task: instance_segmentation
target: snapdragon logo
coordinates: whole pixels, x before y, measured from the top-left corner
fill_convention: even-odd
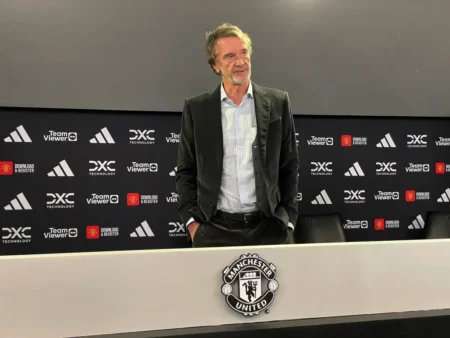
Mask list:
[[[45,141],[48,142],[76,142],[77,140],[77,133],[75,132],[61,132],[50,130],[49,130],[48,134],[43,136]]]
[[[308,146],[333,146],[334,141],[333,137],[323,137],[311,136],[311,139],[307,141]]]

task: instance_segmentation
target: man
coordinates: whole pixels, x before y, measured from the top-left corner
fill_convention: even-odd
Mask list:
[[[221,76],[221,84],[212,91],[195,96],[185,101],[182,118],[176,177],[176,187],[179,197],[179,214],[188,231],[194,247],[284,244],[293,242],[293,232],[297,217],[298,157],[293,119],[288,94],[280,90],[262,87],[250,81],[252,45],[250,37],[234,25],[224,24],[207,34],[206,49],[209,64],[215,73]]]

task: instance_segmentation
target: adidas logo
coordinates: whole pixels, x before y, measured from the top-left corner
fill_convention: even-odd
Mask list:
[[[32,208],[29,203],[24,194],[20,193],[14,199],[9,202],[11,203],[4,207],[4,210],[10,211],[13,210],[32,210]]]
[[[130,234],[130,237],[136,238],[137,237],[153,237],[155,236],[148,223],[146,222],[148,221],[143,221],[142,223],[141,221],[141,226],[138,226],[135,230],[135,231]]]
[[[361,167],[360,166],[358,162],[355,162],[344,175],[347,176],[365,176],[364,172],[363,172]]]
[[[376,147],[381,148],[395,148],[396,146],[390,134],[391,133],[387,133],[380,141],[380,142],[376,144]]]
[[[423,229],[424,227],[425,222],[422,217],[423,216],[419,214],[412,222],[408,227],[408,229]]]
[[[94,138],[90,139],[89,143],[101,143],[105,144],[106,143],[111,144],[115,144],[115,142],[111,135],[106,127],[103,127],[100,132],[96,134]]]
[[[446,202],[450,202],[450,188],[447,188],[441,195],[437,200],[437,202],[441,202],[439,203]]]
[[[332,202],[329,197],[326,191],[327,190],[322,190],[319,195],[317,195],[313,201],[310,203],[315,205],[320,204],[320,205],[327,204],[332,204]]]
[[[68,165],[66,161],[67,160],[63,160],[59,162],[59,165],[55,166],[52,171],[50,171],[47,175],[50,177],[54,177],[58,176],[59,177],[63,177],[68,176],[73,177],[74,175],[72,171]]]
[[[169,173],[169,176],[175,176],[177,171],[177,167],[175,167],[174,170]]]
[[[31,143],[32,141],[31,139],[22,125],[20,125],[20,126],[16,128],[16,130],[10,133],[10,136],[5,138],[4,141],[5,142],[9,143],[16,142],[20,142]]]

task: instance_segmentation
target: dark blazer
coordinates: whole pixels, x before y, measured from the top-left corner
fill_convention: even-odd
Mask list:
[[[185,225],[192,216],[198,222],[208,222],[215,214],[221,182],[223,159],[223,140],[221,118],[220,84],[215,90],[185,100],[181,123],[180,139],[177,162],[176,183],[176,189],[179,196],[178,213]],[[287,225],[290,221],[295,227],[297,216],[298,169],[299,164],[294,125],[288,93],[275,89],[262,87],[252,82],[257,125],[256,148],[259,148],[258,156],[261,168],[255,168],[262,176],[263,187],[258,187],[266,191],[268,203],[268,210],[260,210],[266,214],[279,219]]]

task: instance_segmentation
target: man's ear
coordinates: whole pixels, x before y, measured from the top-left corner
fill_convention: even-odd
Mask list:
[[[215,66],[211,66],[211,67],[216,74],[220,75],[220,69],[219,68]]]

